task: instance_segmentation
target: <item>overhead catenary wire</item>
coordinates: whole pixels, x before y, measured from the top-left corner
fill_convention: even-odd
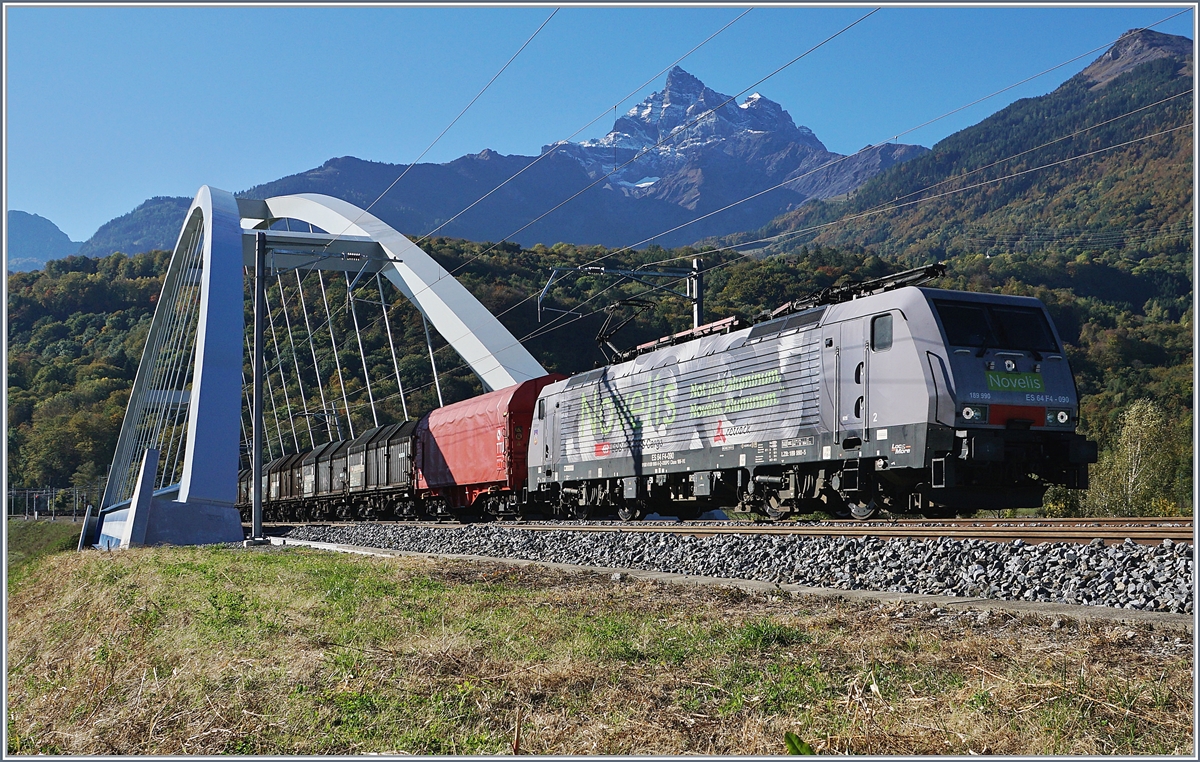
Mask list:
[[[1036,77],[1054,70],[1071,62],[1072,61],[1077,60],[1082,57],[1087,55],[1089,53],[1085,53],[1079,56],[1078,56],[1070,61],[1064,62],[1064,63],[1046,70],[1046,71],[1022,81],[1011,86],[998,91],[997,92],[976,101],[974,101],[966,106],[960,108],[953,111],[949,112],[941,117],[937,117],[939,119],[962,110],[964,108],[966,108],[988,98],[1005,91]],[[785,233],[779,235],[781,236],[774,236],[763,239],[760,239],[760,241],[745,242],[737,244],[733,247],[726,247],[727,249],[730,248],[752,245],[755,243],[760,243],[766,241],[777,240],[784,236],[793,236],[804,231],[788,231]],[[950,178],[946,180],[939,184],[939,185],[951,182],[956,179],[960,179],[962,177],[961,175],[954,178]],[[1008,179],[1008,177],[1004,177],[1006,178],[997,178],[993,180],[988,181],[980,184],[987,184],[993,182],[997,182],[1004,179]],[[960,192],[965,190],[969,190],[975,187],[980,187],[977,185],[967,188],[959,189],[951,192]],[[1052,165],[1044,165],[1046,166],[1031,169],[1024,172],[1036,171],[1038,169],[1043,169],[1049,166],[1054,166]],[[937,119],[927,122],[922,124],[915,128],[911,128],[914,130],[931,123]],[[451,372],[458,369],[462,367],[461,365],[456,368],[453,368],[445,372]],[[982,168],[979,168],[975,170],[972,170],[972,172],[983,171],[981,170],[986,169],[986,167]],[[1068,161],[1073,160],[1077,158],[1084,158],[1081,156],[1079,157],[1073,157],[1069,159],[1063,161]],[[1113,146],[1106,149],[1098,149],[1101,150],[1111,150],[1111,149],[1120,146]],[[542,333],[541,329],[540,329],[534,333],[538,334]],[[1066,139],[1072,136],[1064,136],[1065,137],[1058,140]],[[829,224],[837,224],[844,221],[837,221],[834,223]],[[942,196],[933,196],[932,198],[937,198]],[[924,192],[929,189],[925,189],[919,192]],[[1168,19],[1164,19],[1164,21],[1174,17],[1168,17]],[[726,249],[718,249],[717,251],[724,250]],[[910,132],[913,130],[909,130],[905,132]],[[943,195],[949,195],[948,193],[946,194],[940,194]],[[1023,172],[1017,174],[1025,174]],[[901,135],[907,133],[900,133]],[[1010,177],[1018,175],[1011,175]],[[481,254],[477,256],[484,256]],[[1093,50],[1088,52],[1094,52]],[[528,302],[528,299],[524,300]],[[1146,136],[1149,137],[1154,137],[1152,136]],[[1135,141],[1129,141],[1132,142],[1137,142]],[[1032,150],[1037,150],[1035,149],[1029,149]],[[1178,13],[1174,15],[1179,15]],[[1171,97],[1176,97],[1175,95]],[[427,383],[426,387],[429,385]],[[418,388],[423,388],[422,386]],[[507,312],[508,310],[504,311]]]
[[[1025,170],[998,178],[993,179],[962,188],[899,205],[891,204],[874,209],[868,211],[850,218],[845,218],[795,231],[787,231],[783,233],[751,241],[741,242],[713,250],[716,251],[734,250],[742,247],[765,243],[773,243],[824,227],[840,224],[872,214],[876,214],[893,209],[911,205],[969,190],[998,182],[1072,161],[1084,158],[1146,140],[1191,126],[1190,123],[1128,141],[1098,149],[1065,159]],[[565,326],[578,320],[596,313],[594,311],[576,317],[565,323],[558,323],[568,315],[562,315],[554,319],[548,324],[532,332],[518,341],[522,342]],[[498,317],[531,300],[533,295],[529,296],[500,313]],[[619,284],[614,283],[586,300],[583,304],[590,302]],[[736,259],[710,269],[717,269],[751,255],[751,253],[747,253]],[[444,371],[448,373],[461,369],[462,365]],[[1009,157],[993,164],[1001,163],[1015,157]],[[1133,113],[1144,109],[1136,109]],[[1020,156],[1028,152],[1021,152]],[[924,189],[915,193],[924,192]],[[1107,120],[1107,123],[1115,120]],[[576,309],[582,305],[576,305]],[[1101,125],[1092,125],[1096,127]],[[936,185],[942,185],[944,182]]]
[[[1023,79],[1013,84],[976,99],[962,106],[946,112],[939,116],[921,123],[921,124],[903,131],[879,143],[864,150],[880,146],[897,139],[902,136],[946,118],[965,109],[999,95],[1023,84],[1038,78],[1080,59],[1097,51],[1111,46],[1116,40],[1103,45],[1099,46],[1073,57],[1068,60]],[[580,195],[584,192],[610,176],[620,169],[636,160],[647,151],[665,142],[661,139],[659,143],[644,149],[632,159],[620,167],[614,168],[613,171],[603,176],[573,196],[567,199],[513,233],[505,237],[505,239],[513,237],[530,226]],[[740,93],[730,98],[715,108],[708,111],[700,115],[695,119],[684,125],[678,130],[672,133],[671,137],[684,134],[688,128],[701,119],[723,107],[743,93],[755,87],[763,81],[777,73],[809,53],[816,48],[813,48],[803,54],[769,75],[758,82],[745,89]],[[499,244],[490,245],[488,248],[472,257],[457,268],[456,271],[487,254],[494,250]],[[1187,11],[1180,11],[1143,28],[1148,29],[1163,23]],[[768,191],[762,191],[753,195],[746,199],[729,205],[718,211],[723,211],[745,201],[758,196]],[[612,252],[602,257],[593,260],[587,264],[592,264],[612,256],[617,252]],[[685,224],[672,229],[675,230],[680,228],[716,213],[714,212]],[[643,241],[644,243],[673,231],[666,231]],[[828,167],[835,163],[846,160],[850,155],[831,162],[824,166]],[[790,182],[794,182],[799,177],[788,180],[775,187],[779,187]],[[870,13],[855,22],[855,25],[868,17]],[[848,29],[848,27],[834,35],[835,37]],[[819,44],[818,47],[828,41],[831,37]],[[521,302],[522,303],[529,300],[532,295]],[[622,250],[628,250],[633,247],[627,247]],[[822,167],[812,171],[819,171]]]
[[[503,242],[517,235],[551,214],[644,156],[651,150],[685,135],[688,130],[710,115],[714,114],[739,97],[797,62],[849,30],[880,10],[876,8],[818,43],[773,71],[716,106],[697,115],[651,145],[641,148],[632,158],[608,172],[545,212],[490,246],[461,265],[458,269],[484,256],[494,250]]]
[[[564,140],[553,145],[550,151],[545,152],[545,154],[541,154],[540,156],[536,157],[534,161],[528,164],[513,175],[509,176],[509,178],[505,180],[491,190],[486,193],[481,197],[461,211],[457,214],[451,217],[435,229],[431,230],[431,232],[421,236],[415,243],[419,245],[421,240],[425,240],[429,238],[434,234],[451,222],[457,219],[456,218],[461,216],[471,209],[473,209],[475,205],[477,205],[493,193],[499,190],[513,180],[523,173],[535,164],[543,160],[547,157],[553,154],[553,152],[558,150],[564,143],[569,142],[570,139],[575,137],[582,132],[594,124],[605,116],[608,112],[608,107],[598,115],[596,115],[594,119],[581,127],[569,136]],[[717,30],[707,37],[701,42],[697,44],[681,56],[669,64],[653,76],[648,79],[636,88],[632,90],[619,101],[611,108],[616,108],[618,104],[623,102],[627,100],[631,97],[635,95],[649,84],[653,82],[660,77],[667,71],[674,66],[678,65],[680,61],[682,61],[702,47],[710,41],[712,41],[714,37],[720,35],[722,31],[724,31],[744,17],[746,13],[748,13],[755,8],[746,8],[746,10],[739,14],[719,29]],[[433,287],[438,281],[442,281],[447,276],[451,276],[456,274],[456,272],[460,271],[475,260],[478,259],[488,253],[487,251],[480,253],[464,262],[456,267],[455,269],[448,272],[444,272],[436,278],[434,278],[433,282],[427,284],[419,290],[413,294],[413,299],[414,297],[426,292],[429,289]],[[747,90],[762,83],[767,78],[763,78],[763,79],[746,89]],[[408,172],[407,168],[396,180],[396,182],[400,181],[404,174]],[[407,417],[407,403],[404,403],[403,406],[406,410],[406,419]],[[772,74],[768,74],[768,77],[773,76],[774,73],[779,73],[774,71]],[[372,202],[372,206],[379,200],[377,197],[376,202]],[[401,401],[403,404],[403,395],[401,395]],[[367,210],[371,208],[371,206],[367,206]],[[379,198],[384,197],[381,193]],[[391,185],[395,187],[395,182]],[[704,114],[699,117],[703,118]],[[388,327],[390,331],[390,324]],[[397,377],[397,383],[398,381],[398,375]],[[529,38],[532,40],[532,37]],[[520,53],[520,50],[517,51]],[[547,19],[547,21],[551,19]]]
[[[655,74],[595,117],[566,138],[551,145],[549,150],[542,153],[531,162],[462,210],[419,238],[415,243],[419,245],[421,241],[429,239],[438,232],[528,170],[553,154],[562,146],[603,118],[611,111],[615,112],[618,107],[672,68],[687,58],[749,13],[753,8],[747,9]],[[450,273],[452,275],[466,263]]]
[[[776,241],[794,237],[823,228],[899,209],[962,192],[982,187],[1106,152],[1191,127],[1192,122],[1137,138],[1038,166],[941,193],[901,203],[888,203],[845,218],[786,232],[756,241],[735,244],[735,246],[750,245],[767,241]]]
[[[945,193],[908,202],[902,206],[908,206],[963,192],[1076,160],[1085,158],[1191,127],[1189,123],[1120,143],[1093,150],[1082,154],[969,186],[952,190]],[[587,317],[598,314],[601,310],[593,310],[586,313],[559,316],[517,340],[515,345],[560,329]],[[802,232],[809,232],[813,229],[839,224],[846,220],[838,220],[800,231],[790,231],[750,241],[741,242],[710,250],[706,253],[732,251],[745,246],[778,242]],[[573,307],[573,311],[595,300],[617,287],[620,283],[614,282]],[[755,252],[743,252],[737,257],[710,268],[709,272],[726,267],[753,256]],[[533,299],[532,295],[503,311],[501,315]],[[464,362],[454,367],[444,370],[443,374],[453,373],[467,366]],[[681,277],[673,281],[669,281],[667,285],[675,285],[687,279]],[[426,384],[413,391],[426,388],[432,384]],[[875,212],[888,210],[882,209]]]
[[[988,164],[947,178],[933,185],[921,188],[867,210],[872,212],[887,205],[901,201],[998,166],[1093,130],[1110,124],[1193,92],[1192,87],[1187,90],[1089,126],[1077,130],[1071,133],[995,161]],[[614,251],[585,264],[593,264],[606,258],[620,254],[633,249],[642,244],[685,226],[690,222],[634,244]],[[678,260],[687,257],[671,257],[646,263],[641,268]],[[764,191],[728,205],[717,211],[722,211],[763,193]],[[794,178],[766,190],[772,190],[799,178]],[[813,171],[818,171],[829,165],[824,165]]]
[[[552,12],[533,33],[459,113],[425,149],[413,162],[408,165],[394,181],[351,222],[339,233],[324,246],[325,250],[336,241],[360,220],[363,214],[368,212],[391,190],[400,182],[403,178],[441,139],[466,113],[525,49],[558,12],[559,8],[555,8]]]
[[[1126,231],[1116,230],[1097,231],[1077,230],[1053,230],[1036,229],[1031,231],[972,236],[963,234],[964,240],[979,243],[989,243],[997,245],[1012,245],[1021,243],[1042,244],[1069,241],[1088,246],[1142,243],[1158,240],[1172,240],[1192,235],[1192,222],[1187,219],[1150,228]]]
[[[564,140],[558,142],[552,146],[551,150],[538,156],[535,160],[498,185],[479,199],[478,199],[465,209],[456,214],[434,230],[417,239],[416,243],[419,245],[420,241],[427,239],[433,235],[443,227],[451,222],[459,216],[467,211],[498,190],[537,163],[556,151],[559,147],[573,138],[591,126],[605,116],[609,111],[610,107],[606,107],[601,113],[573,133]],[[663,74],[698,50],[717,36],[723,32],[750,12],[754,8],[748,8],[702,41],[677,58],[672,62],[637,87],[632,90],[626,95],[614,104],[611,108],[616,108],[622,103],[632,97],[637,93]],[[416,292],[413,296],[419,295],[433,286],[438,281],[442,280],[448,275],[453,275],[469,264],[483,254],[481,254],[461,264],[448,273],[441,274],[431,283],[423,287],[420,291]],[[393,184],[393,186],[401,179],[408,170],[406,168]],[[305,312],[306,326],[311,334],[311,327],[307,326],[307,314]],[[367,207],[368,211],[380,198],[382,198],[383,193],[372,205]],[[526,46],[532,40],[532,36],[526,43]],[[299,282],[299,272],[297,269],[297,278]],[[314,365],[317,360],[314,353]],[[303,301],[303,294],[301,291],[301,298]],[[546,22],[542,23],[544,27]],[[510,59],[509,64],[513,61]],[[757,86],[753,84],[751,87]],[[388,327],[390,332],[390,324]],[[322,401],[324,407],[324,399]],[[551,13],[551,18],[554,16]],[[539,27],[539,32],[542,27]],[[522,50],[525,48],[522,45]],[[550,21],[548,17],[547,22]],[[492,78],[494,82],[495,77]],[[290,224],[288,227],[290,231]],[[403,394],[401,398],[403,401]],[[310,227],[310,233],[311,231],[311,224]]]
[[[693,219],[587,262],[585,266],[590,265],[624,252],[635,249],[665,235],[675,232],[790,184],[798,180],[829,168],[865,152],[876,149],[893,141],[899,137],[936,122],[969,107],[1064,66],[1097,50],[1097,48],[1019,82],[1004,88],[964,106],[945,113],[941,116],[904,131],[894,136],[863,148],[853,154],[846,155],[750,195]],[[1096,128],[1193,91],[1190,89],[1184,93],[1180,93],[1153,104],[1148,105],[1101,123],[1060,138],[990,165],[973,170],[972,173],[985,170],[1001,162],[1008,161],[1060,141],[1074,137],[1084,131]],[[949,178],[942,183],[950,182],[960,176]]]
[[[880,8],[875,8],[866,14],[825,38],[819,42],[771,72],[745,88],[734,95],[729,97],[720,104],[694,117],[679,128],[672,132],[670,135],[666,136],[653,145],[642,149],[640,153],[633,158],[618,167],[614,167],[612,171],[598,179],[574,195],[560,203],[547,212],[532,221],[523,227],[511,234],[503,238],[500,242],[512,237],[551,213],[588,190],[617,172],[635,161],[651,149],[684,135],[688,129],[701,121],[708,116],[718,111],[723,108],[731,102],[735,101],[737,98],[761,84],[782,71],[793,65],[802,59],[852,28],[880,10]],[[467,265],[485,255],[496,248],[500,244],[498,243],[481,252],[455,268],[454,272],[457,272]],[[367,207],[367,211],[401,179],[413,165],[409,165],[393,183],[384,193]],[[437,282],[447,276],[441,274],[434,282],[425,286],[420,290],[414,293],[413,297],[417,296],[430,288]],[[716,33],[712,35],[703,42],[705,42],[714,37],[738,19],[745,15],[744,12]],[[533,40],[532,36],[521,49],[522,50]],[[332,314],[327,311],[328,320],[332,321]],[[350,224],[342,232],[343,235],[354,223]],[[338,239],[336,237],[325,246],[331,245],[333,241]],[[689,54],[700,47],[698,44]],[[549,19],[542,24],[548,23]],[[444,135],[446,131],[445,129],[442,134]],[[494,76],[492,81],[496,80]],[[358,218],[361,219],[361,213]],[[555,14],[551,14],[551,18]],[[495,76],[499,77],[499,73]],[[539,27],[539,32],[542,27]],[[662,74],[660,73],[655,78]],[[677,60],[682,60],[682,56],[681,58]],[[502,67],[501,72],[504,71]],[[469,109],[470,104],[467,105]],[[533,35],[536,36],[537,32]],[[512,59],[509,60],[510,64]],[[516,55],[514,54],[514,60]]]
[[[890,143],[905,135],[909,134],[1050,73],[1114,44],[1117,40],[1093,48],[1062,62],[901,132],[849,155],[841,157],[814,169],[704,215],[634,244],[592,260],[585,264],[594,264],[620,252],[629,250],[731,208],[809,175],[830,167],[864,152]],[[634,157],[551,209],[458,266],[453,272],[457,272],[469,264],[496,249],[500,243],[518,234],[572,200],[635,161],[650,150],[677,136],[682,135],[698,121],[708,116],[810,53],[814,47],[735,95],[713,109],[701,114],[656,144],[642,149]],[[1166,22],[1187,11],[1180,11],[1136,31],[1143,31]],[[817,48],[846,31],[848,27],[818,44]],[[855,25],[880,9],[877,8],[851,25]]]

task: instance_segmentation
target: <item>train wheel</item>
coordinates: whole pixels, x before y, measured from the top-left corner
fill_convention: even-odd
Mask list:
[[[773,493],[770,493],[761,500],[761,511],[768,518],[772,520],[780,520],[786,517],[792,513],[792,509],[787,503],[782,501]]]
[[[851,518],[852,514],[851,508],[848,502],[840,494],[835,491],[827,489],[822,494],[825,510],[836,519],[847,519]]]
[[[617,508],[617,516],[623,521],[629,522],[642,520],[646,514],[645,506],[639,501],[627,501]]]
[[[764,507],[764,511],[767,517],[772,520],[780,520],[785,518],[792,513],[786,505],[773,503],[772,501],[768,501]]]
[[[570,508],[570,515],[576,520],[587,520],[591,514],[591,505],[582,504],[584,505],[576,504]]]
[[[879,509],[878,504],[873,498],[865,502],[848,502],[851,516],[855,519],[862,521],[868,520],[876,516]]]

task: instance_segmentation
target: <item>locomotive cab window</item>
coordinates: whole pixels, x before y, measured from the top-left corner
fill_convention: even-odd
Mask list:
[[[891,314],[884,314],[872,318],[871,325],[871,349],[876,352],[884,351],[891,348],[893,341],[893,319]]]
[[[537,413],[537,417],[540,421],[545,419],[545,411],[546,407],[544,398],[538,400]]]
[[[944,300],[933,300],[949,345],[989,349],[999,349],[1044,352],[1058,352],[1058,347],[1044,312],[1036,308],[1004,304],[973,303]]]

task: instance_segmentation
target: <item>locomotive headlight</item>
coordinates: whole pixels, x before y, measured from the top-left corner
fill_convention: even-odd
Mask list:
[[[982,423],[986,423],[988,419],[988,410],[986,405],[968,405],[963,407],[961,414],[962,419],[966,421]]]
[[[1016,367],[1016,363],[1010,359],[1006,359],[1004,364],[1007,371],[1011,372],[1015,371]]]
[[[1071,415],[1069,410],[1060,410],[1048,409],[1046,412],[1046,425],[1068,425],[1071,421]]]

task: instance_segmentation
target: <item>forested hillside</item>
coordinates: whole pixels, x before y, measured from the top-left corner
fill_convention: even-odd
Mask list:
[[[115,255],[99,260],[77,257],[51,263],[42,271],[10,277],[10,477],[15,485],[63,485],[88,482],[103,474],[111,455],[167,259],[164,251],[134,256]],[[1170,313],[1180,305],[1166,301],[1149,316],[1135,316],[1119,297],[1138,288],[1153,289],[1155,281],[1099,264],[1056,259],[1022,260],[978,255],[951,260],[949,276],[933,285],[1036,295],[1048,302],[1064,338],[1083,394],[1083,428],[1106,445],[1116,440],[1118,416],[1134,401],[1148,395],[1173,412],[1158,444],[1171,452],[1171,500],[1187,506],[1190,493],[1190,305],[1181,318]],[[557,280],[546,305],[586,316],[547,314],[539,325],[535,299],[553,265],[581,265],[611,253],[602,248],[502,246],[480,257],[488,245],[438,238],[427,246],[430,253],[457,276],[533,353],[548,370],[571,374],[586,370],[604,360],[593,339],[604,320],[603,307],[645,290],[600,274]],[[902,267],[856,247],[844,251],[809,245],[787,255],[763,259],[705,251],[707,318],[754,314],[840,281],[881,276]],[[420,316],[387,286],[389,315],[410,417],[419,416],[437,404]],[[403,419],[382,312],[369,304],[378,294],[371,286],[357,292],[358,317],[381,422]],[[667,297],[637,318],[613,340],[623,348],[689,327],[691,307],[680,297]],[[341,400],[338,371],[320,322],[325,316],[316,279],[305,279],[305,300],[312,318],[325,394],[329,400]],[[447,402],[478,394],[480,384],[442,340],[434,338],[443,390]],[[339,354],[341,373],[357,431],[372,425],[359,359],[343,345]],[[632,266],[680,257],[666,266],[687,264],[693,250],[622,252],[604,264]],[[330,278],[325,282],[338,336],[350,335],[344,280]],[[267,434],[277,455],[280,440],[292,450],[290,426],[277,431],[268,405]],[[299,338],[303,319],[294,297],[288,310]],[[293,405],[300,393],[285,361]],[[278,298],[271,296],[281,338],[284,342]],[[1080,296],[1073,285],[1082,284],[1098,295]],[[284,405],[283,389],[273,387],[277,406]],[[317,439],[325,421],[313,418]],[[623,306],[617,317],[630,316],[632,307]]]
[[[130,257],[117,254],[98,260],[78,256],[52,261],[42,270],[9,275],[8,435],[10,484],[17,486],[58,486],[90,484],[104,474],[112,455],[169,254],[153,252]]]
[[[1142,65],[1108,82],[1097,85],[1085,70],[1046,96],[1021,100],[936,144],[931,152],[876,176],[847,199],[811,203],[777,219],[760,232],[771,234],[794,231],[784,242],[871,246],[880,255],[913,261],[944,260],[967,254],[1107,253],[1131,262],[1189,253],[1192,223],[1191,61],[1168,56]],[[1159,260],[1164,269],[1186,275],[1188,269]]]

